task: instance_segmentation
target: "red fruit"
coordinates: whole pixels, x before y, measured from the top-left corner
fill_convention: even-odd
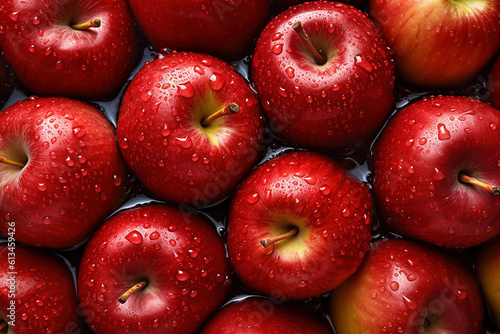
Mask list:
[[[79,101],[56,97],[54,98],[42,98],[19,102],[5,109],[0,115],[0,231],[6,234],[11,223],[16,225],[16,241],[40,247],[61,248],[72,247],[85,240],[102,221],[122,204],[126,197],[124,186],[127,179],[126,171],[117,146],[113,127],[105,117],[96,108]]]
[[[500,198],[494,189],[484,189],[464,179],[470,176],[491,186],[500,186],[500,128],[500,112],[483,102],[463,97],[440,96],[427,98],[409,105],[393,118],[383,132],[375,147],[374,160],[374,191],[380,215],[390,229],[398,233],[442,246],[453,247],[468,247],[480,244],[500,233]]]
[[[24,84],[30,91],[38,95],[65,95],[71,97],[85,99],[103,99],[117,93],[131,72],[138,54],[138,44],[133,22],[125,0],[48,0],[40,1],[4,0],[0,13],[0,45],[4,52],[7,61]],[[99,27],[81,27],[75,26],[97,19],[101,21]]]
[[[337,334],[356,333],[377,334],[381,333],[394,334],[406,333],[410,334],[431,333],[456,334],[481,334],[484,314],[483,300],[476,279],[470,270],[467,270],[453,259],[433,249],[405,240],[388,240],[383,242],[376,242],[368,253],[360,269],[340,287],[334,290],[331,296],[330,311],[332,321]]]
[[[310,152],[298,152],[286,154],[262,164],[240,185],[231,203],[228,230],[228,250],[231,261],[239,278],[248,288],[280,298],[298,299],[319,295],[335,288],[356,271],[369,247],[371,220],[373,212],[371,195],[367,187],[353,178],[335,162],[321,155]],[[283,236],[288,232],[287,238],[268,245],[275,237]]]
[[[252,81],[257,91],[264,109],[269,119],[269,126],[277,136],[289,142],[300,146],[333,149],[359,144],[375,133],[389,115],[393,100],[394,74],[394,64],[385,43],[375,27],[365,14],[351,6],[339,3],[322,1],[307,3],[293,7],[273,19],[265,28],[258,40],[252,64]],[[293,27],[300,22],[314,47],[327,62],[317,60]]]
[[[190,213],[166,205],[150,204],[123,211],[110,218],[96,233],[87,245],[82,259],[78,280],[79,297],[82,309],[91,328],[97,334],[125,333],[193,333],[210,314],[222,304],[227,294],[230,283],[230,269],[223,241],[210,224]],[[135,285],[137,290],[131,292]]]
[[[76,333],[81,332],[83,322],[80,316],[73,275],[68,267],[60,258],[44,253],[38,249],[24,247],[10,242],[0,245],[0,288],[2,292],[0,296],[0,323],[1,333],[15,334],[36,333],[56,334],[63,333]],[[13,225],[13,229],[18,230],[17,226]]]
[[[118,141],[125,160],[139,180],[155,195],[165,200],[177,203],[186,203],[196,207],[201,207],[219,201],[227,195],[258,160],[261,147],[261,133],[263,129],[259,105],[254,93],[242,77],[229,65],[211,56],[192,53],[174,53],[153,61],[140,70],[129,86],[124,96],[119,115],[117,129]],[[217,118],[207,124],[203,124],[206,119],[223,108],[226,108],[235,102],[240,110],[236,113]]]
[[[271,0],[171,0],[167,1],[157,0],[129,0],[132,11],[139,25],[148,39],[157,49],[168,48],[180,51],[193,51],[207,53],[228,60],[234,60],[242,57],[249,52],[256,38],[267,21],[270,9]]]
[[[314,313],[310,312],[309,310],[289,305],[277,304],[265,298],[259,297],[246,298],[246,299],[228,304],[214,315],[199,333],[202,334],[219,334],[223,333],[242,334],[267,334],[271,333],[292,334],[332,334],[333,330],[327,320]]]

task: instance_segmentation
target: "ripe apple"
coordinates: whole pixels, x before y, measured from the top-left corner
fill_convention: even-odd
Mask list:
[[[242,334],[267,334],[271,333],[294,334],[334,334],[331,326],[326,319],[306,309],[284,304],[278,304],[266,298],[260,297],[251,297],[238,301],[232,302],[226,305],[219,311],[215,315],[201,330],[199,334],[219,334],[223,333]]]
[[[353,333],[377,334],[382,333],[392,334],[403,333],[413,334],[424,333],[458,334],[465,333],[470,334],[481,333],[484,312],[482,296],[473,273],[451,258],[434,249],[405,240],[395,239],[374,243],[359,271],[331,294],[330,313],[336,334]]]
[[[221,305],[226,297],[230,283],[230,268],[223,241],[210,224],[191,214],[163,204],[148,204],[119,212],[108,220],[96,233],[87,245],[82,259],[78,280],[79,299],[88,324],[96,334],[129,333],[193,333],[211,313]]]
[[[11,241],[0,244],[0,333],[11,334],[40,333],[80,333],[83,322],[78,310],[78,303],[73,276],[69,268],[61,259],[43,252],[38,249],[23,247]]]
[[[226,60],[236,60],[247,54],[253,46],[254,40],[266,23],[270,12],[271,0],[173,0],[165,1],[159,0],[128,0],[132,12],[142,30],[148,39],[156,48],[161,49],[165,47],[180,51],[193,51],[207,53]]]
[[[84,99],[103,99],[117,93],[128,77],[138,56],[138,44],[135,29],[126,0],[49,0],[39,1],[7,0],[2,3],[0,14],[0,45],[4,52],[7,61],[24,84],[30,91],[38,95],[61,95]]]
[[[184,203],[197,207],[202,207],[220,200],[228,194],[259,159],[263,127],[259,105],[254,92],[241,76],[229,65],[218,59],[204,54],[188,53],[173,53],[146,64],[133,79],[124,96],[119,113],[117,128],[118,142],[125,160],[139,180],[155,195],[165,200],[177,203]]]
[[[489,99],[491,103],[495,108],[500,109],[500,56],[496,58],[496,59],[490,71],[488,78],[488,90],[490,94]]]
[[[65,248],[74,246],[86,239],[100,222],[120,206],[126,198],[124,186],[127,179],[125,167],[115,140],[114,129],[107,119],[96,108],[79,101],[56,97],[35,99],[17,102],[0,113],[0,231],[5,234],[12,223],[16,225],[16,241],[40,247]]]
[[[300,299],[325,293],[336,287],[356,271],[369,247],[371,222],[373,211],[371,194],[366,186],[352,177],[339,165],[328,158],[316,153],[303,151],[282,155],[259,166],[239,187],[232,201],[230,208],[227,245],[230,259],[239,278],[246,287],[279,298]]]
[[[389,115],[393,101],[394,73],[394,64],[385,43],[375,27],[365,14],[351,6],[339,3],[322,1],[306,3],[296,6],[277,16],[268,24],[258,39],[252,64],[252,81],[271,124],[276,136],[299,146],[332,149],[358,144],[366,139],[378,129]]]
[[[500,233],[500,149],[500,112],[487,104],[478,100],[463,97],[440,96],[427,98],[411,104],[401,111],[389,122],[375,146],[374,155],[374,192],[380,215],[390,229],[398,233],[442,246],[451,247],[470,247],[484,242]]]
[[[397,0],[370,0],[369,5],[369,13],[371,17],[381,30],[383,36],[393,51],[397,66],[398,77],[414,85],[429,88],[454,87],[464,83],[470,79],[494,56],[500,45],[500,3],[496,1],[472,1],[462,0],[450,1],[416,0],[401,1]]]
[[[10,70],[7,66],[0,51],[0,109],[4,106],[6,102],[9,98],[12,93],[13,89],[13,82]]]
[[[500,328],[500,238],[496,238],[481,247],[476,263],[476,268],[482,290],[491,312],[493,320],[496,322],[497,328]]]

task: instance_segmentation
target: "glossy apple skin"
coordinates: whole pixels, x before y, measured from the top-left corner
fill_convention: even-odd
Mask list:
[[[273,3],[273,7],[274,5],[275,12],[280,13],[293,6],[306,2],[306,0],[274,0]],[[361,10],[365,9],[364,8],[367,4],[367,0],[343,0],[337,2],[341,2],[349,4]]]
[[[394,64],[385,43],[375,27],[365,14],[351,6],[339,3],[323,1],[306,3],[293,7],[272,19],[259,37],[253,58],[251,77],[269,121],[270,127],[277,137],[301,147],[307,147],[332,149],[355,145],[365,140],[377,130],[388,116],[393,102]],[[322,49],[329,60],[322,66],[317,65],[310,55],[297,33],[292,28],[292,24],[300,20],[302,25],[318,49]]]
[[[39,333],[55,334],[64,333],[81,333],[83,322],[79,314],[78,303],[73,276],[69,268],[61,259],[37,249],[21,246],[16,244],[14,249],[9,249],[14,242],[5,242],[0,245],[0,286],[1,292],[0,297],[0,319],[7,322],[13,320],[6,316],[10,315],[11,300],[15,300],[15,326],[8,326],[8,334]],[[11,277],[15,277],[16,286],[15,298],[9,297],[12,282]],[[14,259],[12,263],[13,267],[10,266],[8,261]],[[8,256],[11,252],[15,253],[14,257]]]
[[[259,105],[255,94],[241,76],[229,65],[218,59],[207,55],[192,53],[172,53],[145,65],[134,78],[126,91],[119,113],[117,128],[118,142],[125,160],[139,180],[155,195],[165,200],[177,203],[184,203],[197,207],[202,207],[223,199],[258,161],[263,127]],[[201,120],[231,102],[237,103],[241,110],[236,114],[221,117],[205,128],[201,125]]]
[[[339,285],[356,271],[369,247],[371,222],[373,211],[371,194],[366,186],[353,178],[339,165],[323,155],[306,151],[289,153],[268,161],[257,168],[239,187],[231,203],[228,228],[228,250],[231,262],[242,283],[250,289],[280,298],[300,299],[326,293]],[[260,240],[288,232],[294,226],[300,230],[297,235],[265,248],[260,244]]]
[[[180,0],[128,0],[132,12],[142,30],[150,42],[158,49],[167,48],[179,51],[192,51],[206,53],[229,61],[239,59],[249,53],[258,35],[267,22],[270,11],[270,0]]]
[[[488,90],[490,94],[489,101],[495,108],[500,109],[500,57],[497,57],[490,71],[488,78]]]
[[[138,56],[138,44],[135,29],[126,0],[104,0],[100,1],[84,0],[55,0],[37,1],[7,0],[2,3],[2,11],[0,11],[0,25],[2,29],[0,36],[0,45],[4,52],[7,61],[24,84],[30,91],[40,96],[55,95],[63,95],[74,98],[95,100],[107,98],[116,94],[125,82],[134,66]],[[101,27],[78,31],[71,28],[70,24],[86,22],[97,18],[101,19]]]
[[[499,0],[491,1],[449,1],[415,0],[406,1],[390,0],[369,0],[369,13],[371,18],[378,26],[388,44],[394,52],[397,65],[398,77],[416,86],[427,88],[438,88],[455,87],[468,81],[493,57],[500,45],[500,4]]]
[[[374,192],[379,214],[391,230],[407,236],[446,247],[468,247],[480,244],[500,233],[500,198],[478,187],[465,184],[458,180],[458,175],[462,172],[489,184],[500,185],[500,132],[497,128],[500,124],[500,112],[483,102],[463,97],[439,96],[427,98],[411,104],[401,111],[389,122],[375,146],[374,155]]]
[[[209,223],[186,211],[162,204],[150,204],[122,211],[111,218],[98,230],[86,247],[81,264],[78,280],[79,299],[87,321],[94,333],[193,333],[209,315],[222,304],[226,297],[230,283],[230,269],[223,241]],[[145,278],[150,282],[147,287],[133,293],[125,303],[121,304],[118,300],[123,293]]]
[[[318,314],[313,313],[308,310],[284,304],[277,304],[268,299],[261,297],[251,297],[240,301],[229,303],[216,313],[201,330],[199,334],[226,334],[226,333],[239,334],[334,334],[331,326],[325,318],[321,318]]]
[[[484,313],[482,296],[474,275],[453,259],[434,249],[406,240],[393,239],[374,243],[358,272],[331,293],[330,315],[337,334],[354,333],[376,334],[381,333],[393,334],[402,333],[415,334],[419,333],[470,334],[481,333]],[[425,329],[426,317],[430,325]]]
[[[6,235],[9,222],[16,222],[16,240],[23,243],[40,247],[57,248],[66,248],[74,246],[85,240],[102,221],[125,201],[126,170],[116,143],[113,126],[97,109],[83,102],[64,98],[41,98],[18,102],[0,113],[0,156],[19,162],[27,161],[23,169],[0,162],[0,231]]]
[[[476,269],[484,296],[488,304],[492,317],[496,324],[497,328],[500,328],[500,238],[496,238],[481,247],[480,252],[476,261]]]
[[[2,52],[0,50],[0,110],[4,106],[6,102],[9,98],[13,91],[13,82],[10,70],[7,66],[3,58]]]

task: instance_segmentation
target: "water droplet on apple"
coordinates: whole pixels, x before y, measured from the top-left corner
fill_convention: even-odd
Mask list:
[[[194,67],[194,72],[200,75],[206,74],[205,73],[204,71],[200,66],[196,65]]]
[[[160,236],[159,232],[156,231],[152,233],[151,232],[150,237],[149,235],[150,240],[155,240],[159,238]]]
[[[35,44],[34,46],[33,44],[28,47],[29,52],[34,53],[36,50]]]
[[[464,290],[457,290],[457,298],[460,300],[465,300],[463,299],[467,298],[467,292]]]
[[[315,176],[311,175],[310,176],[304,177],[305,182],[310,185],[315,185],[317,182],[317,178]]]
[[[279,95],[286,98],[287,97],[287,93],[285,89],[286,88],[281,87],[277,87],[277,91]]]
[[[44,304],[43,300],[38,299],[38,301],[37,299],[35,303],[39,306],[42,307]]]
[[[303,288],[307,286],[308,284],[308,282],[303,280],[304,281],[300,281],[298,284],[298,287],[301,288]]]
[[[340,86],[338,84],[334,84],[331,89],[332,91],[336,92],[340,90]]]
[[[46,191],[47,187],[45,183],[39,183],[37,187],[39,191]]]
[[[21,320],[26,321],[28,319],[28,315],[24,313],[21,315]]]
[[[172,224],[173,225],[169,225],[167,229],[168,229],[169,232],[173,232],[177,230],[177,226]]]
[[[86,131],[84,127],[82,126],[77,126],[72,129],[73,131],[73,135],[78,139],[82,138],[86,133]]]
[[[418,277],[414,274],[411,274],[407,275],[408,282],[409,281],[415,281],[417,278]]]
[[[291,79],[295,77],[295,71],[292,67],[288,67],[285,71],[289,78]]]
[[[93,287],[94,285],[94,280],[92,279],[88,279],[86,282],[87,286],[89,287]]]
[[[349,208],[345,208],[344,210],[343,208],[342,215],[345,219],[346,218],[350,216],[350,212]]]
[[[176,277],[179,281],[183,282],[188,280],[190,276],[189,273],[186,272],[181,270],[178,270]]]
[[[435,172],[434,176],[433,174],[433,179],[437,180],[438,181],[443,180],[444,178],[444,173],[439,170],[440,169],[434,168]]]
[[[192,139],[191,141],[190,137],[186,136],[187,137],[177,137],[176,139],[179,143],[180,146],[187,149],[191,147],[192,147]]]
[[[327,185],[320,187],[320,191],[323,195],[328,196],[331,192],[331,190],[329,186]]]
[[[410,309],[412,310],[416,310],[417,308],[417,303],[414,301],[405,296],[403,296],[403,300],[405,305]]]
[[[13,12],[9,14],[8,15],[8,16],[12,21],[17,22],[19,15],[19,13],[17,12]]]
[[[177,90],[179,95],[188,98],[192,98],[194,95],[194,89],[191,83],[189,82],[185,82],[187,83],[177,85]]]
[[[190,258],[194,258],[193,259],[197,257],[199,253],[198,252],[197,250],[188,250],[188,254]]]
[[[276,55],[278,55],[282,53],[283,49],[283,44],[277,44],[272,47],[272,52]]]
[[[373,67],[366,59],[363,55],[357,55],[355,58],[355,65],[359,67],[368,72],[372,72],[373,71]]]
[[[133,231],[126,235],[125,238],[127,240],[131,243],[135,245],[138,245],[142,243],[143,241],[143,237],[141,233],[135,230],[133,230]]]
[[[259,194],[256,192],[249,194],[246,199],[249,204],[254,204],[258,202],[259,198]]]
[[[48,224],[52,223],[52,218],[48,216],[45,216],[42,220],[43,224]]]
[[[451,134],[450,133],[446,127],[445,124],[441,123],[440,123],[437,125],[438,129],[438,139],[441,140],[447,140],[451,138]]]
[[[220,90],[223,86],[225,81],[224,80],[224,79],[221,74],[213,73],[209,80],[209,84],[212,89],[216,91]]]
[[[272,37],[272,41],[276,41],[280,39],[283,35],[282,33],[275,33]]]
[[[496,124],[492,123],[489,125],[489,126],[492,131],[495,131],[497,128]]]
[[[392,281],[389,285],[389,287],[392,289],[390,290],[397,291],[399,289],[399,285],[396,281]]]

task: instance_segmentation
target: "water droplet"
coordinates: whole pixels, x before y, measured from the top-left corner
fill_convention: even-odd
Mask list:
[[[311,185],[315,185],[317,182],[317,178],[315,176],[309,175],[311,176],[304,177],[305,182]]]
[[[43,224],[48,224],[52,223],[52,218],[48,216],[45,216],[42,220]]]
[[[189,136],[188,138],[187,136],[185,137],[179,137],[175,138],[178,140],[180,146],[187,149],[191,147],[192,147],[192,141]]]
[[[283,44],[277,44],[272,47],[272,52],[276,55],[278,55],[282,53],[283,48]]]
[[[177,86],[178,94],[181,96],[188,98],[192,98],[194,95],[194,89],[191,83],[189,82],[187,82],[183,84],[180,84]]]
[[[37,187],[39,191],[46,191],[47,187],[45,183],[39,183]]]
[[[272,37],[272,41],[276,41],[280,39],[283,35],[282,33],[275,33]]]
[[[37,299],[35,303],[39,306],[42,307],[44,304],[43,300],[38,299],[38,301]]]
[[[340,90],[340,86],[338,84],[334,84],[331,89],[331,90],[335,92]]]
[[[433,179],[437,180],[438,181],[443,180],[444,176],[444,173],[439,170],[440,169],[434,168],[435,172],[434,176],[433,174]]]
[[[251,204],[255,204],[259,199],[259,194],[256,192],[253,193],[247,196],[247,198],[246,198],[248,203]]]
[[[457,297],[459,300],[463,300],[463,299],[467,298],[467,292],[464,290],[457,290]]]
[[[194,68],[194,72],[200,75],[201,75],[205,74],[204,70],[199,66],[197,64]]]
[[[414,274],[409,274],[407,277],[408,281],[415,281],[417,278],[418,277]]]
[[[295,77],[295,71],[292,67],[288,67],[285,71],[289,78],[291,79]]]
[[[87,286],[89,287],[93,287],[94,285],[94,280],[92,279],[88,279],[86,282]]]
[[[9,14],[8,15],[8,16],[12,21],[17,22],[19,15],[19,13],[17,12],[13,12]]]
[[[405,305],[410,309],[412,310],[416,310],[417,308],[417,303],[405,296],[403,296],[403,300]]]
[[[342,216],[345,218],[349,217],[350,216],[350,212],[349,208],[345,208],[342,212]]]
[[[373,68],[373,66],[367,61],[363,55],[359,55],[355,57],[355,65],[363,69],[368,72],[372,72]]]
[[[328,196],[331,192],[331,190],[329,186],[325,185],[326,186],[320,187],[320,191],[323,195]]]
[[[210,78],[209,81],[210,86],[213,90],[217,91],[221,89],[223,87],[224,83],[224,79],[222,76],[222,75],[214,73]]]
[[[197,257],[199,253],[198,252],[197,250],[189,250],[188,253],[189,257],[193,258],[193,259]]]
[[[73,134],[75,137],[76,138],[82,138],[86,133],[86,131],[84,127],[82,126],[77,126],[72,129],[73,130]]]
[[[176,277],[179,281],[183,282],[188,280],[190,276],[189,273],[186,272],[181,270],[178,270]]]
[[[301,288],[303,288],[307,286],[308,284],[308,282],[306,281],[301,281],[298,283],[298,287]]]
[[[399,285],[396,281],[392,281],[389,285],[389,287],[392,289],[390,290],[397,291],[399,289]]]
[[[149,237],[151,241],[152,240],[155,240],[159,238],[160,236],[160,234],[156,231],[152,233],[151,233]]]
[[[446,127],[445,124],[441,123],[440,123],[436,126],[438,126],[438,139],[443,140],[447,140],[451,138],[451,134],[450,133]]]
[[[135,230],[133,230],[133,231],[126,235],[125,238],[126,239],[131,243],[135,245],[138,245],[142,243],[143,241],[143,237],[141,233]]]
[[[36,50],[35,44],[34,46],[33,44],[28,47],[29,52],[34,53]]]

